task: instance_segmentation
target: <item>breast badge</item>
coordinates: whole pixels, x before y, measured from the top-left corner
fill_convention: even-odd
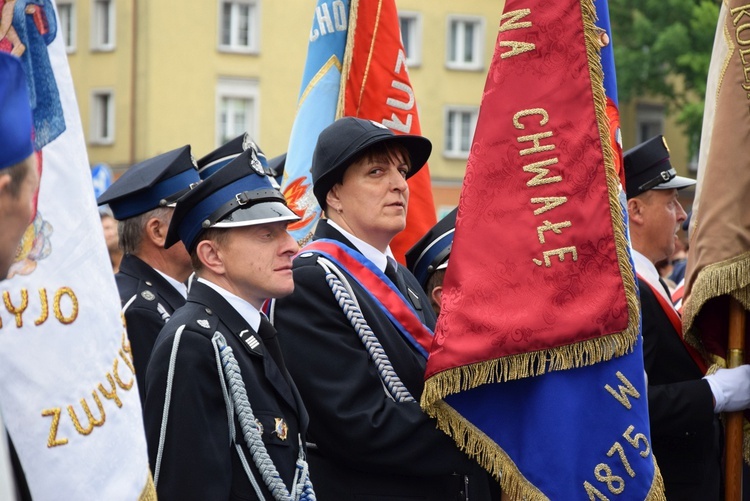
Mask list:
[[[280,440],[286,440],[288,432],[288,426],[283,418],[275,418],[275,427],[274,432]]]

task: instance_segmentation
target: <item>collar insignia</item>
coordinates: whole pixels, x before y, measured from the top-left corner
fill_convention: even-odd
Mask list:
[[[151,291],[145,290],[141,292],[141,296],[146,300],[148,301],[152,301],[156,299],[156,297]]]
[[[206,329],[208,329],[210,326],[209,321],[205,319],[198,319],[197,321],[198,325]]]

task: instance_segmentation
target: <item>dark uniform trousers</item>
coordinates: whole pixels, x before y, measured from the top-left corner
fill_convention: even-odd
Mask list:
[[[426,360],[398,331],[365,290],[352,279],[350,283],[365,318],[381,344],[395,371],[416,401],[412,402],[396,402],[385,393],[382,381],[362,342],[335,300],[315,255],[303,253],[294,261],[295,290],[291,295],[276,301],[274,317],[286,363],[300,391],[310,416],[309,441],[316,445],[308,450],[311,475],[319,501],[355,500],[452,500],[469,498],[478,501],[490,499],[490,477],[475,461],[459,450],[451,438],[436,428],[436,422],[423,412],[418,403],[422,392]],[[434,328],[435,316],[418,282],[405,268],[398,266],[399,283],[419,306],[418,313],[427,327]],[[341,234],[324,221],[319,221],[314,237],[334,239],[354,248]]]
[[[254,415],[262,428],[262,439],[274,464],[287,488],[291,489],[299,451],[299,442],[307,427],[307,416],[298,393],[282,362],[275,329],[263,318],[258,334],[254,332],[243,318],[220,294],[201,282],[193,282],[186,306],[177,310],[160,334],[154,347],[146,376],[147,392],[144,417],[151,469],[155,473],[168,381],[168,370],[173,350],[177,350],[162,459],[159,468],[157,491],[160,500],[195,500],[257,499],[232,440],[239,444],[266,499],[273,499],[261,477],[246,444],[236,415],[228,416],[217,360],[211,338],[217,331],[225,337],[236,358]],[[258,345],[252,348],[237,336],[255,335]],[[230,437],[229,418],[234,422],[235,435]],[[181,334],[177,344],[178,330]]]
[[[145,374],[152,348],[159,333],[175,310],[185,304],[185,298],[153,268],[137,257],[127,253],[122,259],[119,270],[115,277],[124,313],[134,364],[141,402],[145,401]]]
[[[717,417],[713,412],[713,397],[707,381],[703,380],[701,371],[686,349],[672,324],[648,285],[639,282],[643,321],[644,362],[648,380],[648,401],[653,453],[664,479],[667,499],[671,501],[709,501],[719,499],[721,487],[721,426]]]

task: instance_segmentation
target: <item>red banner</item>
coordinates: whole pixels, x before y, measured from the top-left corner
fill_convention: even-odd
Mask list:
[[[584,366],[631,352],[638,333],[637,297],[628,257],[613,154],[609,144],[605,97],[601,80],[593,82],[580,8],[572,8],[564,1],[531,10],[511,10],[508,3],[500,24],[497,49],[489,73],[460,200],[454,242],[443,295],[443,306],[427,371],[428,377],[449,369],[481,363],[484,369],[495,370],[497,380],[516,379],[549,371]]]
[[[416,102],[406,66],[406,58],[400,35],[400,27],[397,10],[394,0],[379,0],[364,2],[353,1],[351,6],[349,32],[343,72],[345,82],[343,116],[353,116],[377,121],[388,127],[396,134],[421,134]],[[406,228],[390,244],[395,258],[403,264],[405,252],[436,223],[436,214],[432,195],[429,169],[426,164],[420,171],[409,179],[410,194]]]

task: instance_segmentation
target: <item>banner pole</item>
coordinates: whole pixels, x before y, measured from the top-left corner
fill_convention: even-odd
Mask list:
[[[742,453],[743,441],[743,411],[726,413],[725,446],[725,501],[738,501],[742,499],[742,469],[743,457]],[[730,296],[729,313],[729,323],[727,367],[732,368],[742,365],[744,358],[746,313],[742,304]]]

